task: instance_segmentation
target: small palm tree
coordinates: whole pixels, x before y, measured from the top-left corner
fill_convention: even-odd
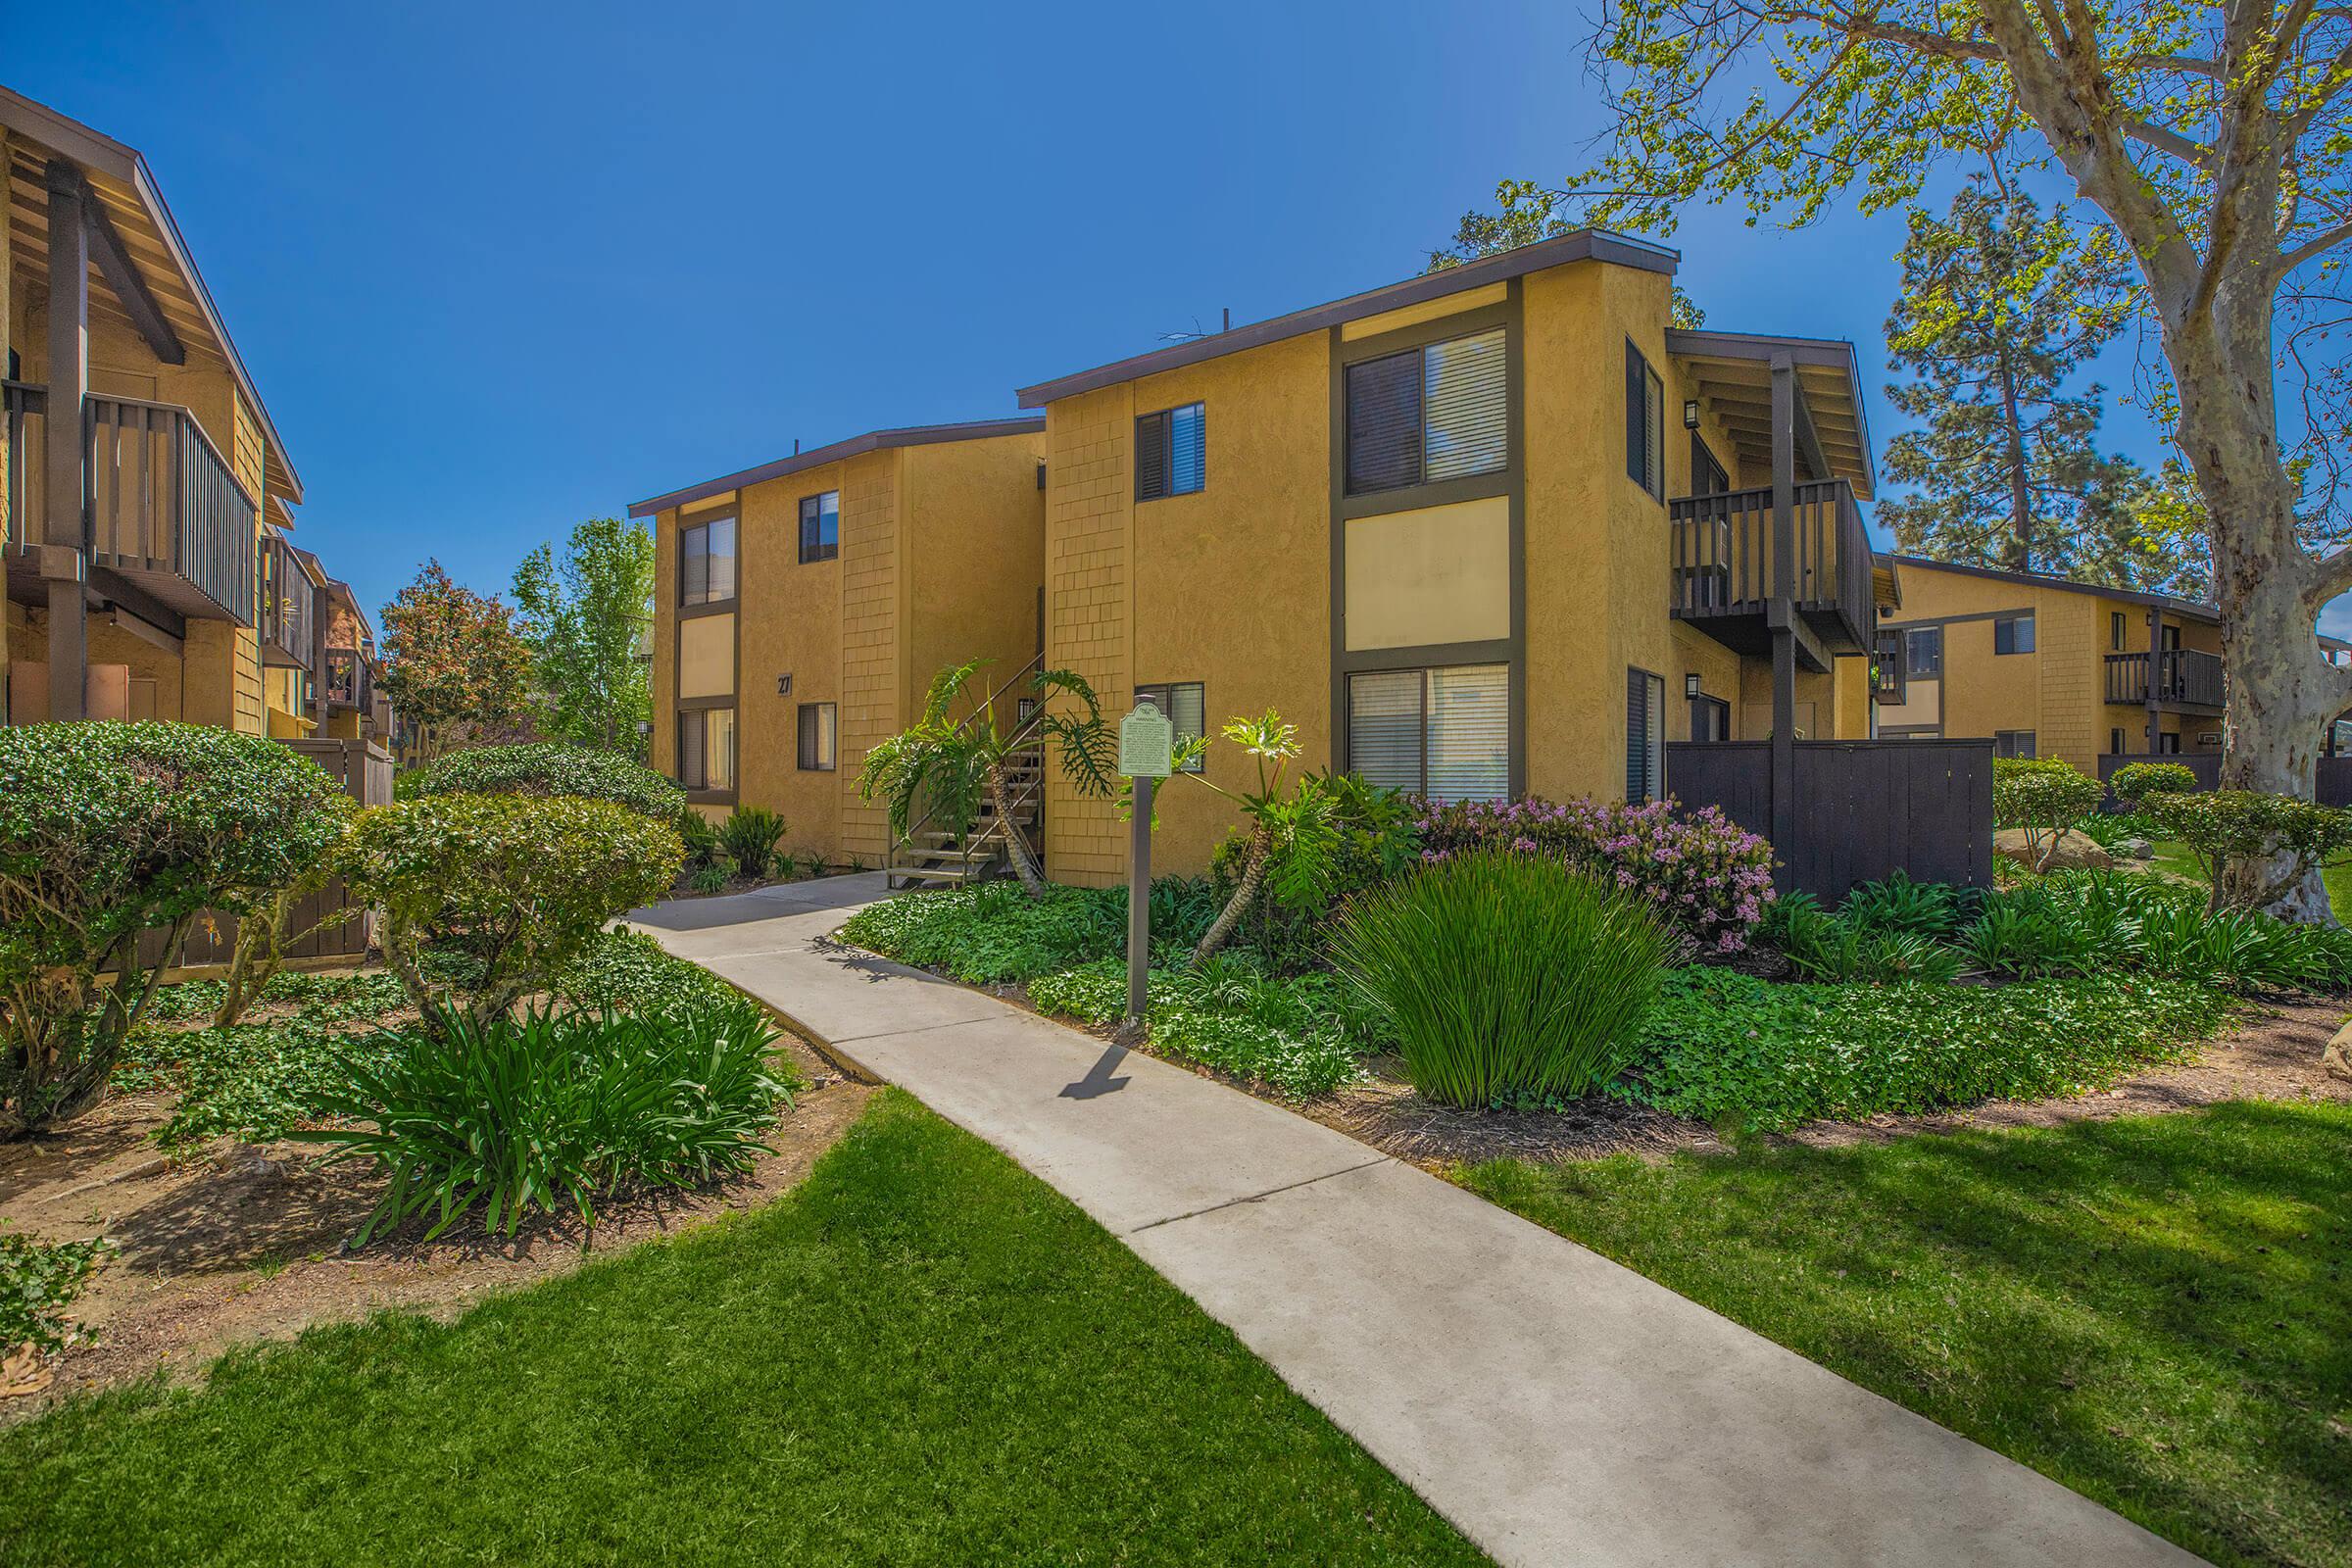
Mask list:
[[[1089,682],[1069,670],[1039,670],[1026,684],[1041,706],[1027,722],[1004,727],[998,723],[997,704],[1004,692],[984,695],[960,719],[951,717],[987,661],[973,660],[942,670],[931,683],[922,714],[913,725],[868,751],[856,783],[861,800],[885,799],[894,841],[906,837],[917,799],[925,800],[944,830],[960,836],[970,831],[984,800],[993,806],[1014,871],[1032,898],[1042,897],[1047,886],[1027,841],[1014,824],[1005,769],[1011,756],[1029,745],[1033,733],[1055,741],[1065,773],[1082,796],[1105,798],[1115,793],[1115,742]],[[1056,711],[1054,701],[1064,698],[1072,710]]]
[[[1193,962],[1200,964],[1219,951],[1252,902],[1272,865],[1277,883],[1271,891],[1279,903],[1298,909],[1318,906],[1328,896],[1340,841],[1342,798],[1330,776],[1307,774],[1286,795],[1282,782],[1289,763],[1300,754],[1296,729],[1271,710],[1257,719],[1236,719],[1223,727],[1222,736],[1257,760],[1257,788],[1238,794],[1211,783],[1203,773],[1181,773],[1238,805],[1250,826],[1242,874],[1230,899],[1198,944]],[[1182,760],[1200,755],[1206,741],[1188,742]]]

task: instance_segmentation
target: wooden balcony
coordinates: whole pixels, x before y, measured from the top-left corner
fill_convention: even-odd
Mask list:
[[[2219,656],[2195,650],[2170,649],[2158,654],[2155,705],[2161,710],[2220,714],[2226,710],[2224,662]],[[2145,652],[2105,655],[2105,701],[2111,705],[2145,706],[2149,699],[2149,657]]]
[[[1669,503],[1672,613],[1741,654],[1765,654],[1771,647],[1770,610],[1775,597],[1773,490],[1762,487],[1675,499]],[[1795,483],[1793,610],[1804,627],[1829,655],[1866,655],[1875,644],[1874,560],[1861,511],[1846,480]]]
[[[373,690],[371,674],[367,660],[357,649],[331,647],[326,650],[324,669],[321,673],[322,691],[328,709],[371,712],[379,698]]]
[[[14,590],[32,578],[34,554],[45,545],[66,545],[81,551],[89,562],[91,586],[104,594],[111,582],[129,585],[151,601],[187,617],[256,624],[256,501],[234,476],[223,455],[191,412],[179,406],[91,395],[85,399],[80,528],[70,537],[50,538],[41,452],[47,398],[42,386],[4,383],[9,467],[8,537],[0,546]]]
[[[292,544],[273,532],[261,545],[260,564],[261,582],[257,626],[263,662],[271,666],[312,670],[316,657],[317,628],[324,609],[322,590],[303,570]]]

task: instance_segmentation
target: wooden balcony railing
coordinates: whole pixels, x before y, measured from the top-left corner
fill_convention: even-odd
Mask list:
[[[371,677],[367,661],[357,649],[329,647],[326,652],[325,669],[322,673],[324,695],[328,707],[365,712],[371,710],[374,700]]]
[[[291,543],[273,532],[262,542],[260,560],[261,584],[257,626],[265,664],[312,670],[316,654],[316,632],[323,607],[323,593],[304,572]]]
[[[45,388],[11,382],[5,385],[6,435],[10,455],[8,554],[22,555],[50,543],[82,550],[94,571],[114,571],[186,615],[256,624],[256,504],[192,412],[174,405],[91,395],[85,399],[80,528],[66,537],[50,538],[41,433],[47,416]]]
[[[1723,619],[1762,621],[1775,593],[1773,493],[1770,486],[1675,499],[1669,503],[1673,614],[1699,623]],[[1840,653],[1866,653],[1872,648],[1876,618],[1872,580],[1873,555],[1862,514],[1846,480],[1804,482],[1794,486],[1794,604],[1817,633],[1836,641]]]
[[[2208,709],[2219,713],[2226,706],[2224,663],[2219,656],[2195,650],[2172,649],[2159,652],[2155,699],[2160,707]],[[2149,700],[2147,653],[2128,653],[2105,655],[2106,700],[2109,704],[2142,706]]]

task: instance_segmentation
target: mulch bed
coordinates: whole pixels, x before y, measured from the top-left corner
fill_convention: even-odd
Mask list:
[[[256,1146],[225,1139],[176,1162],[161,1157],[149,1135],[171,1116],[170,1094],[119,1096],[57,1135],[0,1147],[0,1222],[49,1242],[105,1235],[118,1247],[71,1310],[97,1338],[34,1367],[27,1356],[0,1376],[0,1387],[33,1386],[0,1399],[0,1422],[24,1418],[63,1396],[155,1375],[194,1377],[219,1353],[245,1342],[290,1338],[307,1328],[393,1309],[450,1318],[488,1295],[567,1273],[594,1255],[608,1255],[767,1201],[794,1186],[858,1116],[875,1089],[849,1080],[798,1038],[786,1035],[784,1048],[808,1087],[768,1134],[771,1150],[749,1174],[706,1190],[652,1190],[601,1206],[593,1233],[573,1217],[541,1219],[511,1236],[485,1234],[477,1218],[421,1244],[422,1219],[355,1252],[342,1250],[381,1194],[382,1178],[357,1160],[322,1166],[318,1146],[282,1142]]]

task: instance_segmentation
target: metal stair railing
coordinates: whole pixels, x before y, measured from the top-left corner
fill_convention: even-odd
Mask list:
[[[995,820],[983,830],[976,824],[961,835],[959,869],[952,875],[939,873],[933,865],[907,864],[908,855],[929,853],[913,850],[916,840],[926,834],[940,808],[928,808],[893,845],[885,866],[887,884],[894,889],[903,885],[902,880],[957,881],[969,879],[973,865],[969,851],[997,836],[1018,833],[1034,857],[1038,847],[1018,820],[1024,808],[1035,800],[1041,805],[1044,776],[1043,747],[1036,743],[1045,707],[1042,701],[1027,715],[1017,718],[1006,740],[1006,762],[1025,753],[1035,758],[1034,776],[1008,805],[1013,821]],[[996,688],[955,727],[957,734],[995,712],[998,701],[1043,668],[1042,651]],[[981,811],[993,812],[994,801],[983,801]]]

